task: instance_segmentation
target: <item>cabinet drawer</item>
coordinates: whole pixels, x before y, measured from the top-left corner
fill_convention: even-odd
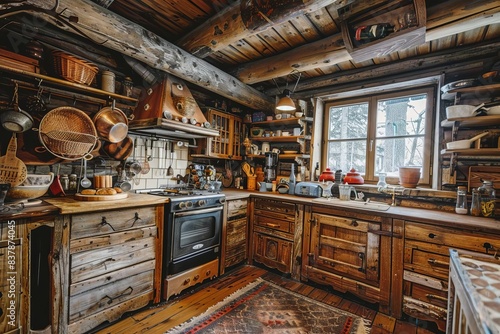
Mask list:
[[[448,247],[444,247],[437,245],[415,241],[408,241],[405,243],[404,256],[404,268],[413,272],[448,281],[449,265]]]
[[[139,208],[120,210],[114,210],[110,211],[89,213],[73,215],[71,219],[71,239],[81,238],[88,236],[93,236],[116,232],[134,228],[138,228],[151,225],[155,225],[155,207],[139,207]]]
[[[71,283],[75,283],[89,278],[94,277],[119,269],[150,260],[155,258],[155,245],[156,237],[152,236],[147,238],[122,242],[108,247],[104,247],[78,253],[71,255]]]
[[[405,271],[403,288],[405,296],[409,296],[414,299],[443,308],[447,308],[448,282],[438,279]]]
[[[108,272],[103,275],[70,286],[69,318],[71,323],[82,318],[88,317],[105,309],[114,307],[118,304],[135,297],[153,290],[154,271],[155,263],[154,259],[137,265],[128,267],[124,269]]]
[[[411,222],[405,222],[405,239],[410,239],[417,240],[438,245],[484,253],[485,251],[491,255],[500,249],[500,237],[489,234],[485,234],[471,231],[465,231],[457,228],[455,229],[451,229]]]
[[[232,200],[227,202],[227,218],[228,220],[234,217],[242,216],[246,216],[247,214],[247,209],[248,205],[246,199],[242,200]]]
[[[255,215],[254,218],[254,225],[256,226],[260,226],[284,232],[293,234],[295,225],[293,221],[287,220],[279,220],[275,218],[267,216]]]
[[[266,199],[255,199],[255,204],[254,208],[255,212],[265,211],[265,215],[271,215],[275,217],[281,217],[281,219],[294,219],[296,209],[295,204],[291,203],[272,200]]]
[[[227,223],[226,230],[226,247],[230,247],[237,244],[245,243],[247,239],[247,221],[246,216],[244,219],[240,219],[231,221]]]

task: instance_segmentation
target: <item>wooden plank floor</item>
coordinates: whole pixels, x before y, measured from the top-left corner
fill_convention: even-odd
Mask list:
[[[211,306],[221,301],[227,296],[238,290],[259,277],[296,292],[314,299],[361,316],[371,322],[371,334],[429,334],[437,332],[422,328],[410,323],[398,320],[378,312],[370,308],[348,300],[337,295],[316,287],[292,280],[258,267],[245,265],[235,269],[213,281],[198,286],[191,292],[185,293],[157,305],[141,310],[126,317],[113,324],[105,325],[93,333],[104,334],[128,334],[137,333],[160,334],[204,312]]]

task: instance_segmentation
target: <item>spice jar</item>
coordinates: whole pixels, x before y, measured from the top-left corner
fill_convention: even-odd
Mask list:
[[[77,174],[70,174],[69,177],[69,190],[77,191]]]
[[[480,199],[480,203],[481,215],[484,217],[494,217],[496,196],[492,181],[483,180],[483,185],[477,189],[478,191]]]
[[[471,211],[471,215],[474,216],[481,216],[480,203],[480,197],[477,188],[473,188],[472,191]]]
[[[60,181],[62,189],[66,191],[69,190],[69,178],[67,174],[63,174],[62,176],[61,174]]]
[[[460,186],[457,189],[457,196],[455,212],[458,214],[466,214],[468,213],[467,204],[467,194],[466,187]]]

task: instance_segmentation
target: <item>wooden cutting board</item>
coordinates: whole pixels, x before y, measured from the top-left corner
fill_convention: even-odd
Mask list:
[[[23,161],[16,156],[17,148],[17,139],[15,133],[13,133],[8,145],[7,150],[5,155],[0,157],[0,183],[10,183],[12,188],[13,187],[17,186],[24,182],[27,176],[27,170],[26,166]]]
[[[120,193],[112,195],[85,195],[78,193],[76,194],[75,195],[75,200],[84,201],[108,201],[125,199],[128,197],[128,193]]]

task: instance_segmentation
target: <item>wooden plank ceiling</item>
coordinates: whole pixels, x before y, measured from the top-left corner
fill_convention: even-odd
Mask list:
[[[344,60],[341,53],[336,54],[340,60],[331,59],[328,54],[320,55],[318,43],[330,41],[337,44],[343,52],[343,44],[340,34],[340,25],[338,9],[353,1],[341,0],[331,1],[290,1],[186,0],[102,0],[110,4],[108,9],[140,25],[193,54],[204,59],[224,71],[234,75],[243,82],[251,85],[260,90],[275,94],[273,78],[282,86],[288,82],[293,85],[300,70],[303,82],[309,79],[333,74],[339,76],[354,70],[432,54],[440,54],[444,51],[470,45],[479,45],[487,41],[496,41],[500,36],[500,3],[496,1],[442,1],[426,1],[428,38],[425,44],[380,58],[358,63],[350,59]],[[224,12],[239,13],[241,7],[253,2],[265,7],[269,2],[269,14],[274,9],[283,11],[286,6],[295,8],[288,13],[274,16],[261,31],[254,30],[235,33],[239,38],[232,42],[230,38],[225,39],[220,35],[229,34],[224,28],[224,23],[230,22]],[[217,42],[210,51],[199,46],[207,39],[207,33]],[[292,53],[297,48],[304,50],[312,50],[310,54],[303,52],[302,56],[311,58],[300,61],[301,55]],[[329,50],[335,54],[335,47]],[[300,81],[297,91],[301,90]],[[315,2],[322,6],[313,6]]]

